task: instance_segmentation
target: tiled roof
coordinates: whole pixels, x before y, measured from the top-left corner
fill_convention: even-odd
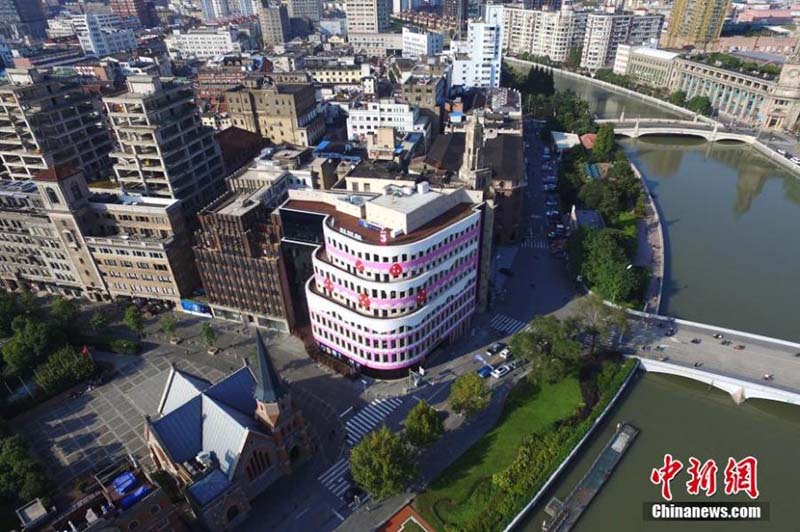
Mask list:
[[[214,469],[211,473],[189,487],[188,491],[191,497],[202,507],[212,501],[226,490],[231,484],[227,477],[218,469]]]
[[[168,414],[198,395],[212,385],[209,382],[203,379],[181,371],[173,366],[168,377],[166,386],[159,405],[159,413],[163,415]]]

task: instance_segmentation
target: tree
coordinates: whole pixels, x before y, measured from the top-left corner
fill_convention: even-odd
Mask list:
[[[425,401],[419,401],[411,410],[408,414],[405,420],[406,432],[406,436],[411,444],[418,447],[423,447],[431,444],[437,440],[442,434],[444,429],[442,420],[438,412]]]
[[[710,116],[712,111],[712,106],[710,98],[706,96],[695,96],[686,102],[685,107],[691,111],[701,114],[705,116]]]
[[[75,300],[59,296],[52,303],[50,310],[50,317],[55,323],[62,327],[69,327],[76,318],[78,314],[78,307]]]
[[[563,64],[564,67],[569,70],[577,70],[580,65],[582,54],[582,47],[572,47],[569,51],[566,59]]]
[[[393,433],[383,425],[381,428],[366,435],[352,451],[350,457],[350,471],[357,484],[375,500],[381,500],[401,492],[407,483],[411,481],[416,475],[416,466],[413,450],[401,436]]]
[[[576,316],[579,326],[591,339],[589,355],[593,355],[598,338],[607,338],[613,331],[623,335],[628,330],[628,321],[624,310],[605,304],[601,298],[593,293],[579,300],[576,309]]]
[[[201,327],[200,333],[203,341],[206,346],[209,347],[213,346],[217,338],[217,334],[215,330],[210,323],[204,322]]]
[[[21,313],[31,315],[35,314],[39,309],[37,297],[33,292],[28,289],[24,289],[19,293],[18,302]]]
[[[48,357],[47,361],[36,369],[36,382],[42,389],[52,392],[67,388],[90,377],[94,371],[95,367],[91,358],[87,355],[79,354],[71,346],[65,346]]]
[[[90,326],[95,333],[100,331],[106,327],[108,323],[106,316],[99,310],[95,310],[90,318],[89,323]]]
[[[549,363],[553,359],[559,359],[567,370],[572,369],[580,358],[581,350],[580,344],[574,337],[576,332],[571,323],[562,321],[553,316],[547,316],[537,316],[531,323],[529,328],[515,336],[511,341],[512,351],[525,358],[529,359],[535,369],[540,369]]]
[[[592,287],[600,296],[613,302],[624,301],[628,299],[637,286],[637,277],[636,272],[632,271],[626,251],[623,244],[624,240],[621,232],[613,229],[604,229],[589,232],[584,241],[584,259],[581,271]]]
[[[50,490],[51,486],[39,463],[31,457],[25,441],[20,434],[0,439],[0,496],[5,499],[20,502],[28,502],[34,498],[46,496]]]
[[[686,97],[687,95],[685,91],[680,90],[674,92],[669,95],[668,100],[672,104],[683,107],[686,105]]]
[[[19,315],[12,322],[13,338],[3,346],[3,359],[12,373],[19,375],[29,372],[38,362],[42,360],[53,346],[61,345],[65,343],[63,332],[60,328],[55,328],[51,324],[39,321],[27,316]]]
[[[606,123],[601,125],[598,130],[593,149],[593,154],[598,161],[604,161],[608,160],[615,146],[615,140],[614,125]]]
[[[16,303],[15,299],[13,294],[8,292],[0,292],[0,337],[7,337],[12,333],[11,324],[13,320],[19,312]]]
[[[143,316],[139,308],[134,305],[130,305],[126,310],[123,317],[123,323],[133,332],[140,336],[141,336],[145,325]]]
[[[159,327],[161,331],[170,336],[174,335],[175,331],[177,327],[177,321],[173,314],[169,313],[164,315],[161,319],[159,323]]]
[[[595,179],[587,182],[581,188],[578,197],[583,205],[588,208],[597,210],[603,215],[606,220],[612,219],[618,214],[621,209],[621,205],[619,196],[613,185],[607,179]]]
[[[477,373],[470,371],[455,379],[450,390],[449,401],[452,408],[457,412],[470,416],[483,409],[488,403],[488,399],[483,380]]]

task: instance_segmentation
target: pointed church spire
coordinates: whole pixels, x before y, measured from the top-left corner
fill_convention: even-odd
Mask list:
[[[254,393],[254,397],[258,402],[265,403],[276,403],[278,399],[286,393],[286,392],[273,366],[263,340],[258,330],[257,332],[256,344],[257,350],[257,360],[258,364],[255,374],[257,383]]]

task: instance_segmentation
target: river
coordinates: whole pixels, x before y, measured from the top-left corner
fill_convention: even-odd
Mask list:
[[[800,331],[795,314],[800,294],[797,267],[800,262],[800,240],[794,236],[800,224],[800,178],[771,162],[752,147],[738,143],[710,143],[700,139],[681,137],[646,137],[636,140],[622,140],[621,144],[640,169],[654,192],[666,226],[666,271],[661,313],[696,321],[800,342]],[[672,113],[631,97],[609,92],[589,83],[557,75],[556,86],[559,90],[570,88],[588,100],[599,117],[614,117],[624,110],[626,116],[665,117]]]
[[[767,401],[751,400],[737,407],[726,393],[679,377],[643,373],[544,502],[554,495],[564,497],[581,478],[610,437],[617,422],[628,421],[640,428],[642,432],[611,478],[575,527],[579,531],[613,530],[623,532],[647,530],[797,530],[800,512],[795,491],[800,468],[793,462],[800,448],[800,408]],[[770,162],[745,144],[712,143],[688,138],[652,137],[620,142],[642,172],[654,192],[666,226],[667,249],[664,298],[661,311],[678,317],[798,341],[800,334],[793,308],[799,297],[797,267],[800,262],[800,240],[794,235],[800,224],[800,180]],[[770,521],[757,523],[708,522],[704,523],[643,521],[643,503],[659,501],[659,489],[648,482],[651,469],[662,465],[665,452],[687,463],[689,456],[715,459],[720,468],[717,487],[722,488],[724,465],[728,457],[756,456],[759,460],[760,501],[770,504]],[[569,88],[586,98],[599,117],[618,116],[624,108],[626,116],[663,117],[672,115],[649,104],[569,78],[555,76],[558,90]],[[541,530],[544,504],[540,504],[519,528],[526,531]],[[703,498],[687,496],[683,482],[689,477],[683,471],[673,483],[676,501],[697,501]],[[719,492],[713,500],[743,500]]]

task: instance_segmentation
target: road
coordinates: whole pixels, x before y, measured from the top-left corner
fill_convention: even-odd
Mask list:
[[[789,347],[728,333],[724,334],[724,339],[733,342],[728,346],[720,344],[722,340],[714,338],[715,331],[686,325],[678,325],[674,336],[665,336],[666,328],[659,328],[652,321],[631,320],[631,329],[624,341],[625,346],[634,350],[636,356],[651,358],[667,357],[668,362],[692,367],[699,362],[703,370],[782,388],[800,393],[800,357],[796,356],[800,351]],[[771,381],[765,382],[762,377],[767,374],[774,375]],[[732,349],[734,345],[745,345],[743,350]],[[700,339],[700,344],[692,343],[692,339]],[[649,350],[643,351],[641,346],[650,346]],[[655,350],[656,346],[663,346],[663,351]]]

